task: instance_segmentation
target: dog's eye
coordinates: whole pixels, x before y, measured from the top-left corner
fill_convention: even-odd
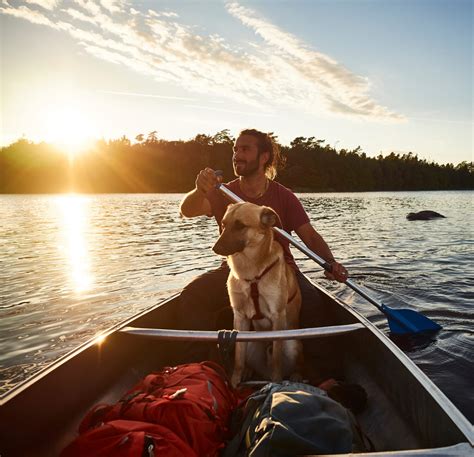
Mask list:
[[[234,229],[239,230],[241,230],[245,228],[247,226],[241,222],[242,221],[236,220],[234,224]]]

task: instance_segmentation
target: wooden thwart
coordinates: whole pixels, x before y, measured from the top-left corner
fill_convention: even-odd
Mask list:
[[[234,331],[237,333],[236,340],[241,342],[296,339],[305,339],[339,335],[367,328],[363,324],[359,323],[351,324],[322,327],[297,329],[274,331]],[[181,330],[148,328],[126,327],[119,331],[129,335],[140,336],[165,340],[186,341],[200,341],[217,342],[220,331]],[[225,330],[225,332],[233,332],[230,330]]]

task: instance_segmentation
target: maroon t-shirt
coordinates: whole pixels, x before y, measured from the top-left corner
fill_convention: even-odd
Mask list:
[[[279,216],[281,220],[283,229],[289,233],[296,230],[303,225],[309,222],[309,218],[301,203],[294,193],[282,185],[274,181],[270,181],[267,191],[259,198],[249,198],[242,192],[239,183],[239,179],[224,184],[234,193],[244,200],[261,206],[263,205],[272,208]],[[214,216],[221,231],[221,222],[228,205],[232,202],[220,191],[216,189],[207,194],[207,198],[210,202],[212,213],[210,216]],[[283,246],[286,262],[296,268],[295,262],[289,248],[289,242],[276,234],[276,239]]]

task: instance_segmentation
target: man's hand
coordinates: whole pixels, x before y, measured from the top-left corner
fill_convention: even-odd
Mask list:
[[[197,190],[203,193],[203,195],[207,195],[208,192],[215,188],[215,187],[220,181],[216,175],[214,170],[210,168],[205,169],[200,171],[196,179],[195,184]]]
[[[219,175],[217,178],[215,172],[212,168],[207,168],[200,171],[195,182],[195,189],[187,193],[181,202],[180,209],[181,214],[185,217],[194,217],[206,215],[211,217],[212,213],[211,205],[207,197],[208,193],[223,179]]]
[[[345,282],[348,278],[348,273],[345,267],[341,264],[335,261],[330,262],[330,263],[332,270],[330,274],[328,271],[323,272],[328,279],[335,280],[336,280],[340,282]]]

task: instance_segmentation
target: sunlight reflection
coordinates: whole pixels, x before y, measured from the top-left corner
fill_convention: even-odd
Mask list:
[[[100,333],[99,334],[98,333],[94,339],[94,343],[99,346],[101,346],[106,339],[107,337],[108,336]]]
[[[62,247],[65,251],[69,264],[69,273],[71,282],[75,292],[80,293],[88,290],[92,287],[93,279],[90,270],[90,264],[89,253],[85,233],[85,229],[87,225],[87,212],[88,198],[73,194],[68,194],[58,198],[57,202],[63,218],[63,225],[64,239],[65,243]]]

